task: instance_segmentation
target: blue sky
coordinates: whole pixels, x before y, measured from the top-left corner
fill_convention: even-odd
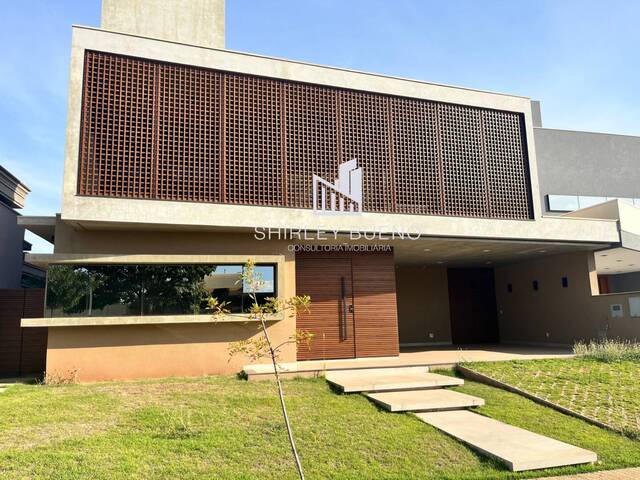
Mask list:
[[[543,122],[546,127],[640,135],[640,30],[636,24],[640,14],[640,1],[536,0],[529,1],[423,0],[227,0],[226,41],[230,49],[442,83],[528,96],[542,101]],[[33,215],[52,215],[60,210],[70,32],[70,24],[99,26],[100,0],[27,0],[2,2],[0,37],[0,162],[33,189],[23,213]],[[37,251],[47,251],[46,243],[29,236]]]

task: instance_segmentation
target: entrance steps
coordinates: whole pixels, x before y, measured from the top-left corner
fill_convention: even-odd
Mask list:
[[[441,430],[469,446],[473,449],[502,462],[512,471],[522,471],[557,467],[596,462],[598,456],[593,452],[500,422],[468,411],[460,410],[456,411],[416,413],[417,418]]]
[[[326,380],[346,393],[395,391],[400,390],[416,390],[438,388],[461,385],[464,383],[463,379],[430,373],[423,367],[419,369],[376,369],[372,372],[365,370],[334,372],[327,373]]]
[[[456,410],[481,406],[485,404],[483,399],[455,391],[438,388],[430,390],[413,390],[370,393],[364,395],[390,412],[424,412],[433,411]]]
[[[483,454],[501,461],[512,471],[523,471],[597,462],[597,455],[593,452],[500,422],[467,410],[484,405],[483,399],[444,388],[462,385],[464,381],[458,378],[428,372],[428,368],[422,367],[383,368],[331,371],[326,374],[327,381],[345,393],[360,393],[390,412],[411,412],[422,421],[437,428]]]

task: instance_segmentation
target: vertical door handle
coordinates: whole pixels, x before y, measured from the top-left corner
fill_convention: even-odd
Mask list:
[[[348,334],[347,329],[347,310],[346,297],[345,278],[341,276],[341,293],[342,311],[342,315],[340,321],[340,337],[342,341],[348,340],[347,339]]]

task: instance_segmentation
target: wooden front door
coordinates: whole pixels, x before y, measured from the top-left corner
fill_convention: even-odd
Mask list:
[[[452,341],[456,344],[495,343],[499,341],[494,276],[493,268],[450,268],[448,272],[448,277]]]
[[[296,288],[298,294],[311,296],[312,302],[310,312],[297,314],[297,329],[309,331],[314,334],[310,349],[305,345],[299,345],[297,356],[298,360],[355,358],[355,339],[352,274],[351,258],[330,258],[299,256],[296,260]]]

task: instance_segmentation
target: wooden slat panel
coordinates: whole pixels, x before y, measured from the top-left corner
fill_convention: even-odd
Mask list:
[[[367,254],[365,255],[355,255],[352,260],[353,264],[353,283],[355,302],[356,357],[395,356],[399,354],[398,326],[394,259],[392,254]]]
[[[284,188],[283,183],[281,115],[281,87],[276,81],[240,75],[227,74],[225,78],[225,117],[226,121],[225,184],[227,203],[277,206],[282,204]]]
[[[22,354],[20,372],[22,374],[39,374],[44,372],[46,364],[46,353],[48,333],[48,328],[22,328]],[[45,289],[24,289],[25,296],[23,318],[40,318],[44,316]]]
[[[392,253],[361,254],[343,253],[325,254],[297,254],[296,259],[296,290],[299,295],[311,295],[311,314],[300,314],[297,319],[297,328],[311,331],[316,335],[313,342],[312,351],[300,346],[298,353],[298,360],[316,359],[384,356],[398,355],[399,349],[395,287],[395,267]],[[351,269],[350,279],[353,283],[353,302],[354,308],[353,323],[348,325],[349,349],[339,345],[339,314],[340,276],[344,275],[348,264]]]
[[[351,262],[349,258],[318,258],[300,256],[296,257],[296,289],[299,295],[310,295],[312,304],[309,313],[301,313],[297,315],[296,329],[310,331],[315,335],[309,350],[305,345],[298,348],[298,360],[319,359],[353,358],[355,354],[355,343],[353,319],[353,315],[347,313],[347,332],[346,339],[340,339],[340,321],[342,313],[341,292],[341,278],[345,279],[346,296],[352,303],[351,272]]]
[[[313,173],[333,182],[340,163],[356,157],[363,169],[364,211],[518,219],[532,219],[529,165],[523,114],[307,84],[87,51],[85,61],[78,184],[78,194],[127,198],[141,198],[311,208],[311,181]]]
[[[20,318],[35,318],[42,317],[44,313],[44,289],[1,289],[0,294],[0,376],[10,376],[33,373],[42,373],[45,368],[47,332],[47,328],[20,328]]]
[[[6,290],[0,290],[0,375],[9,376],[15,375],[19,373],[20,359],[20,344],[21,342],[19,320],[23,312],[24,294],[22,289],[8,289]]]

